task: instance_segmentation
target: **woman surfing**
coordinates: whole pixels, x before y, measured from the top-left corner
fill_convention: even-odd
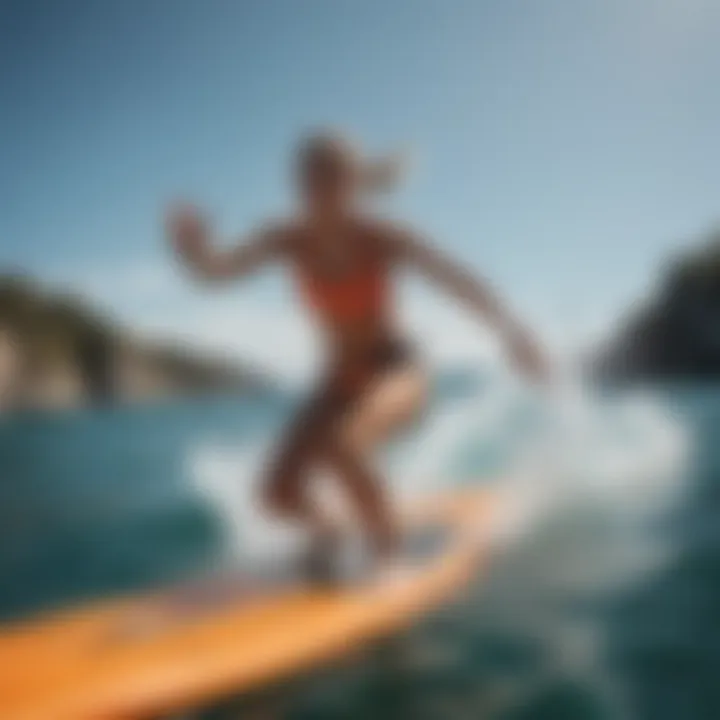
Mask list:
[[[393,270],[404,265],[419,272],[472,309],[499,334],[517,368],[535,380],[545,376],[545,362],[530,334],[513,318],[488,287],[429,246],[414,232],[371,214],[363,201],[369,192],[387,189],[395,181],[397,165],[387,161],[368,161],[342,136],[323,132],[303,141],[296,156],[296,175],[301,207],[289,220],[272,222],[225,252],[211,249],[211,234],[201,215],[190,206],[175,207],[168,215],[168,236],[185,264],[202,280],[236,281],[275,261],[289,266],[297,278],[302,297],[321,325],[327,348],[327,372],[289,424],[264,474],[262,489],[264,505],[275,514],[302,524],[312,535],[309,570],[316,577],[331,573],[333,551],[338,541],[338,530],[313,498],[310,488],[312,473],[319,468],[330,470],[362,520],[375,559],[380,562],[392,559],[399,538],[385,484],[372,463],[373,451],[419,416],[425,405],[428,381],[417,352],[397,326],[391,290]]]

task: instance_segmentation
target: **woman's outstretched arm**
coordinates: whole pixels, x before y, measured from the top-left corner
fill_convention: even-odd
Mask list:
[[[207,223],[196,210],[188,206],[177,206],[167,214],[166,229],[168,239],[183,262],[198,278],[205,280],[228,280],[237,279],[251,274],[267,263],[278,259],[284,252],[287,241],[287,232],[279,227],[269,227],[253,233],[235,247],[225,250],[218,250],[211,247],[212,238]]]
[[[418,270],[436,284],[481,315],[502,338],[517,365],[526,373],[537,378],[545,377],[548,373],[546,362],[534,338],[512,314],[486,281],[479,279],[416,236],[411,232],[396,229],[392,234],[391,246],[395,257],[402,262]]]

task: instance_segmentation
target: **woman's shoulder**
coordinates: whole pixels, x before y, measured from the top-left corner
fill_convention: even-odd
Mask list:
[[[380,250],[392,255],[406,239],[414,236],[415,232],[409,224],[397,219],[379,216],[366,216],[359,221],[361,230],[366,239]]]
[[[393,239],[405,232],[405,224],[400,221],[393,218],[375,215],[369,215],[356,219],[358,229],[368,240],[376,242],[379,244],[386,244],[393,241]]]

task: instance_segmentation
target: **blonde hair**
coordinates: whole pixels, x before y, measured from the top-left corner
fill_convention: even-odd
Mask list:
[[[302,175],[308,174],[315,168],[322,167],[331,168],[350,175],[355,178],[361,191],[373,194],[389,192],[397,187],[404,173],[405,165],[401,156],[397,154],[368,158],[364,157],[359,147],[346,135],[334,130],[323,130],[309,135],[301,141],[298,153],[298,165]]]

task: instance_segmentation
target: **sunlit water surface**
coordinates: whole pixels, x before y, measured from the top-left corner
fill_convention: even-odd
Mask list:
[[[720,450],[714,434],[720,420],[720,394],[711,388],[669,388],[610,394],[589,393],[570,386],[547,393],[528,390],[499,377],[461,374],[439,381],[427,419],[381,459],[395,493],[410,497],[448,486],[486,484],[501,493],[504,509],[491,529],[494,547],[491,566],[461,597],[409,631],[299,681],[251,698],[232,699],[203,713],[202,717],[383,718],[480,718],[548,720],[606,718],[701,720],[720,717],[720,696],[716,681],[720,667],[720,573],[717,513]],[[291,533],[258,514],[254,498],[256,477],[274,436],[291,411],[294,398],[275,396],[184,401],[143,408],[13,418],[0,421],[0,613],[7,618],[88,597],[153,586],[186,577],[239,555],[277,554],[294,541]]]

